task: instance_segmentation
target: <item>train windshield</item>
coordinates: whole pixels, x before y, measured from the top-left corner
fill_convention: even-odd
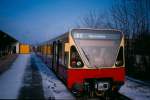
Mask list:
[[[117,31],[118,32],[112,31],[95,31],[93,32],[72,32],[73,37],[78,48],[85,61],[85,62],[88,66],[89,67],[93,67],[97,68],[104,67],[109,67],[113,66],[114,63],[116,59],[117,53],[121,40],[122,34]]]

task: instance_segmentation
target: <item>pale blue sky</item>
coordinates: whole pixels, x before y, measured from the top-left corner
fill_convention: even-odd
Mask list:
[[[0,0],[0,30],[6,32],[15,37],[22,42],[29,43],[35,43],[43,41],[45,41],[65,32],[72,28],[76,27],[77,23],[79,23],[81,18],[87,14],[90,10],[95,10],[103,13],[108,10],[112,3],[112,0]]]

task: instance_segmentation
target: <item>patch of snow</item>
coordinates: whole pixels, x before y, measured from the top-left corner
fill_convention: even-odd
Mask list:
[[[29,63],[30,54],[20,54],[16,60],[15,61],[10,68],[10,69],[3,73],[0,77],[0,99],[17,99],[18,95],[19,95],[19,91],[21,87],[22,83],[25,70],[26,67]]]
[[[150,100],[150,87],[148,86],[146,86],[142,84],[137,83],[137,82],[126,79],[125,83],[121,88],[119,92],[122,94],[123,94],[130,98],[134,100]]]
[[[38,68],[42,77],[42,81],[44,93],[45,99],[68,99],[70,100],[75,99],[72,94],[68,91],[66,87],[56,76],[41,60],[42,59],[38,58],[35,54],[31,55],[34,57],[36,64],[36,65]]]

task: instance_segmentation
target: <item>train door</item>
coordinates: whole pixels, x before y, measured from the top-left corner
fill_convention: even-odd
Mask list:
[[[52,68],[52,52],[51,54],[52,50],[51,51],[52,48],[50,44],[47,44],[47,62],[48,66]]]
[[[60,46],[60,42],[58,41],[57,40],[56,49],[56,71],[58,74],[59,68],[59,58],[60,60],[59,51],[60,51],[59,48],[60,50],[59,44]]]
[[[59,40],[58,42],[58,59],[57,64],[58,68],[57,69],[59,73],[59,75],[62,69],[62,44]]]
[[[55,70],[56,62],[56,42],[54,40],[53,44],[52,53],[52,69]]]
[[[56,73],[58,72],[59,64],[59,51],[58,53],[59,49],[59,42],[53,42],[53,68]]]
[[[59,77],[65,81],[63,82],[66,82],[67,76],[67,72],[68,62],[67,64],[68,60],[68,54],[69,56],[68,52],[65,52],[65,44],[66,43],[63,42],[59,43],[59,70],[58,68],[59,72]]]

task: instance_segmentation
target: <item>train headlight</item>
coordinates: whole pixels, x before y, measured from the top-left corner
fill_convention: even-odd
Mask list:
[[[77,63],[76,63],[78,67],[81,67],[82,66],[82,62],[81,61],[77,61]]]
[[[82,67],[83,65],[83,64],[80,60],[76,61],[75,60],[71,62],[71,65],[74,67]]]
[[[76,61],[72,61],[71,64],[73,67],[76,67]]]
[[[119,60],[120,61],[116,61],[115,66],[118,66],[116,67],[121,66],[123,65],[123,61]]]

